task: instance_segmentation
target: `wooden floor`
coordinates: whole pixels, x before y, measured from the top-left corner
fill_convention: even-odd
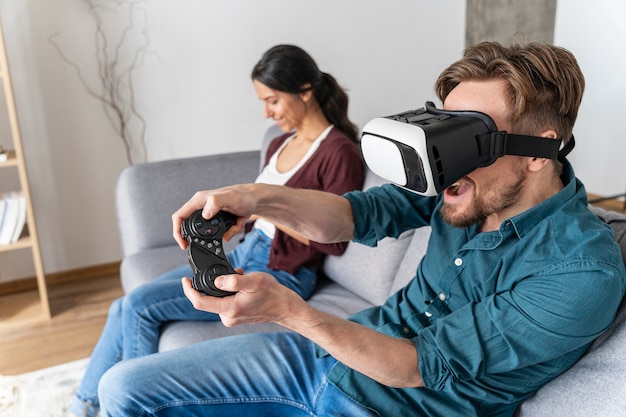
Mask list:
[[[52,320],[29,323],[0,323],[0,375],[14,375],[88,357],[99,337],[105,322],[110,303],[122,294],[118,273],[50,285],[48,289],[52,314]],[[37,296],[33,290],[0,297],[0,306],[10,304],[23,306],[26,310]],[[624,201],[610,200],[596,204],[610,210],[624,212]]]
[[[618,212],[626,214],[626,203],[623,196],[619,199],[608,199],[604,200],[599,198],[599,197],[589,193],[588,197],[590,202],[592,202],[594,206],[602,207],[604,209]]]
[[[103,276],[48,285],[48,291],[52,316],[51,320],[40,320],[32,322],[0,322],[0,375],[14,375],[84,358],[89,357],[99,337],[105,322],[109,306],[113,300],[121,295],[122,291],[118,274]],[[13,304],[22,304],[26,310],[37,302],[36,290],[31,290],[0,297],[0,305]]]

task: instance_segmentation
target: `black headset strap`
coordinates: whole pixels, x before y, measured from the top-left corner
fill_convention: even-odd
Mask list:
[[[504,131],[494,132],[495,128],[495,124],[489,115],[475,111],[448,111],[441,109],[437,109],[433,102],[427,101],[424,108],[431,114],[453,116],[463,116],[477,118],[481,119],[492,133],[478,136],[479,147],[480,155],[490,157],[489,164],[494,162],[496,158],[506,155],[512,155],[556,159],[562,162],[575,146],[574,136],[559,150],[563,139],[555,139],[523,135],[510,134]]]
[[[563,161],[568,154],[572,151],[575,146],[575,139],[573,135],[572,135],[569,140],[558,153],[558,159],[559,161]]]
[[[494,159],[506,155],[512,155],[534,157],[563,160],[569,152],[573,149],[575,143],[573,135],[563,149],[559,150],[562,140],[556,139],[524,135],[510,134],[504,131],[500,131],[478,136],[480,150],[480,154]]]

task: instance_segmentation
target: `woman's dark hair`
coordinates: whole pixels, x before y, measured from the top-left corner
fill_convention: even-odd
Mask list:
[[[302,49],[293,45],[276,45],[267,51],[253,69],[251,78],[274,90],[294,94],[298,94],[308,90],[304,86],[309,85],[326,118],[336,127],[354,141],[358,142],[358,128],[348,119],[348,97],[345,91],[339,85],[332,75],[320,71],[317,65],[310,55]]]

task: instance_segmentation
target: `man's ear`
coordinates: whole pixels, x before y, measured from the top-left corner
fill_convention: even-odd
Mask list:
[[[531,171],[538,172],[546,166],[550,160],[546,158],[531,157],[529,158],[528,169]],[[557,135],[556,131],[552,130],[553,129],[548,129],[540,134],[539,136],[545,138],[556,139]]]
[[[556,131],[555,131],[552,129],[548,129],[540,134],[539,136],[544,138],[548,138],[555,139],[558,137]]]

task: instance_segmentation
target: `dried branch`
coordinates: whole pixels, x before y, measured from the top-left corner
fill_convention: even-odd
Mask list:
[[[134,83],[135,72],[143,66],[150,43],[147,31],[147,11],[141,7],[143,0],[125,2],[114,0],[100,1],[97,6],[94,0],[83,0],[87,8],[87,11],[95,26],[94,41],[95,49],[94,53],[97,66],[97,85],[91,85],[78,64],[67,56],[57,42],[58,32],[50,36],[48,40],[65,63],[72,67],[87,93],[101,102],[106,116],[116,133],[122,141],[125,150],[128,163],[132,165],[136,156],[141,161],[145,161],[147,154],[145,136],[147,127],[146,122],[136,106]],[[120,32],[118,42],[110,44],[110,34],[105,29],[103,12],[116,13],[122,6],[127,8],[126,24]],[[133,48],[129,60],[125,63],[121,57],[128,48]],[[134,41],[135,45],[128,45]],[[131,35],[136,35],[134,39]]]

